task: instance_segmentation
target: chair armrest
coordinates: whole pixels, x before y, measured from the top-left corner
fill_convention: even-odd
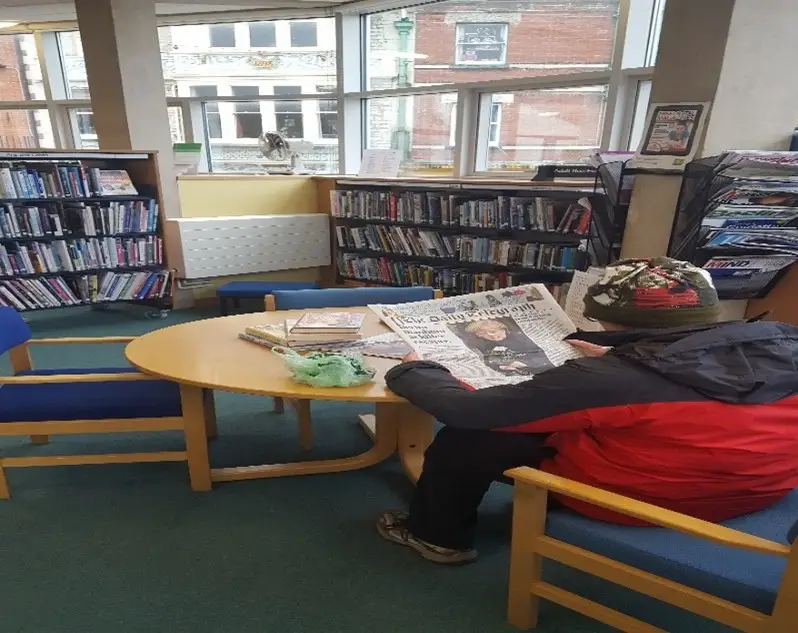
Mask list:
[[[523,483],[543,488],[552,492],[648,522],[723,545],[735,547],[761,553],[786,557],[790,552],[790,548],[786,545],[758,537],[650,504],[528,467],[509,469],[505,474],[519,483]]]
[[[163,380],[155,376],[139,373],[126,372],[124,373],[103,373],[69,374],[36,375],[16,376],[4,376],[0,377],[0,386],[7,384],[15,385],[85,383],[98,382],[154,381]]]
[[[107,337],[73,337],[53,338],[31,339],[26,342],[31,345],[52,344],[89,344],[112,343],[130,343],[138,337],[126,336],[111,336]]]

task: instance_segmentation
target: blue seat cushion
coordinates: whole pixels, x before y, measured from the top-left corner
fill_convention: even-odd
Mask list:
[[[0,422],[24,422],[109,419],[114,418],[144,418],[181,416],[179,385],[167,381],[155,380],[149,381],[74,383],[30,385],[14,385],[8,384],[0,386]],[[39,375],[103,373],[111,374],[137,372],[132,368],[92,368],[88,369],[52,369],[21,372],[20,375]]]
[[[590,519],[567,510],[557,510],[549,513],[546,533],[552,537],[764,613],[771,612],[786,564],[786,559],[718,545],[664,528],[619,526]],[[723,525],[736,530],[786,544],[788,532],[798,516],[798,490],[795,490],[775,505],[765,510],[726,521]]]
[[[216,291],[218,297],[250,297],[261,296],[272,293],[276,290],[301,290],[318,288],[318,284],[314,282],[287,282],[265,281],[240,281],[236,282],[230,282],[218,287]]]
[[[429,300],[433,298],[434,294],[433,288],[426,286],[417,286],[413,287],[370,287],[348,288],[332,288],[316,290],[284,291],[276,289],[273,293],[276,310],[311,309],[330,307],[346,307],[365,306],[371,304],[393,304]]]

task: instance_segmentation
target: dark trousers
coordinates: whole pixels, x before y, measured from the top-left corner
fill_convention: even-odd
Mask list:
[[[538,467],[542,460],[553,455],[551,449],[543,446],[548,434],[509,433],[483,430],[467,430],[445,427],[438,434],[425,453],[424,467],[411,503],[408,528],[414,536],[437,546],[455,549],[468,549],[472,547],[477,519],[477,509],[492,482],[501,479],[505,470],[521,466]]]

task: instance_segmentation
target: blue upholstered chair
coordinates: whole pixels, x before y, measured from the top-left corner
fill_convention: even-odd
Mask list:
[[[0,356],[8,352],[13,376],[0,376],[0,437],[29,436],[35,444],[47,444],[50,435],[183,430],[186,438],[186,450],[140,453],[10,457],[0,456],[0,499],[9,499],[9,491],[4,472],[5,468],[18,467],[166,461],[188,461],[192,488],[196,490],[210,490],[210,474],[207,449],[207,430],[182,417],[179,385],[141,374],[131,367],[78,369],[32,369],[29,345],[123,343],[131,341],[133,337],[31,339],[31,331],[18,313],[10,307],[0,307]]]
[[[318,288],[318,284],[313,282],[256,281],[237,281],[229,282],[218,287],[216,291],[222,315],[229,315],[231,303],[234,310],[239,310],[241,299],[261,298],[277,290],[297,290]]]
[[[714,524],[530,468],[518,468],[505,473],[515,480],[508,616],[513,625],[525,629],[536,627],[540,597],[549,600],[625,631],[661,631],[628,616],[542,580],[540,560],[547,558],[748,633],[790,633],[798,631],[798,495],[798,489],[767,510]],[[629,527],[593,520],[567,510],[547,510],[547,492],[556,493],[649,522],[657,527]]]
[[[370,287],[336,288],[309,290],[276,290],[265,298],[265,311],[286,310],[305,310],[327,308],[343,308],[361,306],[372,304],[394,304],[428,300],[442,297],[441,291],[425,286],[412,287]],[[312,424],[309,400],[291,400],[290,404],[296,409],[299,427],[300,444],[305,449],[311,448],[313,444]],[[362,415],[361,422],[365,430],[373,439],[373,421]],[[284,409],[283,398],[275,398],[274,410],[281,413]]]

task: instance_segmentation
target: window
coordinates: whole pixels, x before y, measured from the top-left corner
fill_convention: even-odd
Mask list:
[[[236,138],[257,138],[263,133],[262,120],[259,101],[248,101],[244,102],[234,102],[234,108],[236,127]],[[258,86],[232,86],[232,94],[236,97],[247,97],[260,95]]]
[[[512,2],[508,0],[483,0],[476,2],[445,0],[399,10],[364,15],[365,49],[365,90],[503,79],[514,79],[605,70],[609,68],[614,47],[620,0],[553,2]]]
[[[96,131],[93,118],[93,111],[89,109],[84,110],[76,110],[75,113],[76,124],[78,129],[78,132],[82,137],[92,135],[96,138]]]
[[[0,93],[0,101],[22,101],[45,98],[42,80],[42,75],[33,34],[15,34],[13,35],[0,35]]]
[[[48,111],[41,109],[30,110],[18,109],[0,110],[0,148],[4,149],[15,148],[55,148],[54,141]]]
[[[469,23],[456,25],[456,64],[465,65],[500,65],[505,63],[507,50],[507,24],[491,23]]]
[[[70,123],[74,146],[79,149],[98,149],[98,139],[93,117],[93,111],[87,107],[67,108],[67,113]],[[168,112],[172,142],[184,142],[185,138],[182,119],[182,109],[178,106],[168,106]],[[54,146],[50,140],[49,147]],[[2,112],[0,112],[0,118],[2,118]]]
[[[451,120],[452,112],[456,107],[457,93],[449,93],[414,95],[410,96],[371,98],[366,100],[366,147],[376,149],[399,149],[402,155],[399,175],[447,175],[452,173],[454,162],[454,150],[450,141]]]
[[[279,133],[288,138],[299,139],[304,138],[304,131],[302,109],[302,102],[298,100],[282,100],[274,102],[276,126]],[[292,95],[301,94],[301,86],[274,86],[274,95]]]
[[[318,101],[319,115],[320,138],[325,139],[330,139],[337,138],[338,133],[337,128],[337,120],[338,116],[337,109],[337,101],[332,99],[321,99]]]
[[[251,22],[249,25],[250,47],[256,47],[271,48],[276,47],[276,31],[274,22]]]
[[[233,24],[217,24],[208,26],[209,34],[210,47],[214,48],[223,47],[229,47],[231,48],[236,46],[235,29]]]
[[[476,171],[526,171],[542,163],[578,160],[599,147],[604,117],[608,85],[574,88],[518,91],[483,95],[482,106],[491,108],[488,129],[478,131],[477,160]],[[499,128],[502,132],[499,147]]]
[[[204,106],[205,117],[207,128],[208,139],[218,139],[222,137],[222,133],[221,116],[218,102],[205,102]],[[214,97],[218,96],[218,91],[217,86],[213,85],[190,86],[190,93],[192,97]]]
[[[290,24],[290,42],[292,47],[317,47],[317,25],[315,21],[292,21]]]
[[[645,127],[645,123],[650,99],[650,95],[652,83],[651,80],[647,80],[638,82],[628,147],[629,150],[636,151],[641,142]]]

